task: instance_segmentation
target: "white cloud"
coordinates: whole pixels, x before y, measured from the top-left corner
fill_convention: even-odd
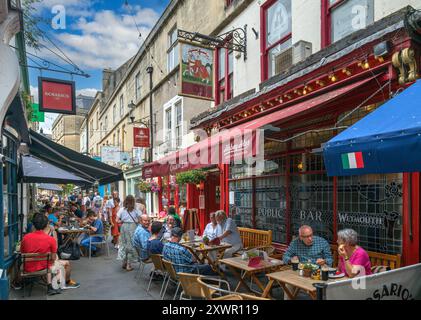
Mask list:
[[[43,12],[48,11],[51,15],[51,19],[54,15],[51,10],[57,5],[63,5],[65,9],[66,16],[73,17],[79,17],[83,16],[84,17],[93,16],[94,12],[93,7],[96,1],[88,0],[42,0],[42,1],[33,5],[34,8],[38,14],[42,14]]]
[[[93,19],[89,19],[82,17],[72,26],[72,33],[67,32],[57,35],[56,39],[63,44],[63,49],[70,59],[82,68],[94,69],[101,68],[116,68],[120,66],[137,53],[141,44],[141,39],[139,39],[139,30],[144,40],[159,17],[158,13],[151,9],[142,9],[137,6],[136,16],[118,15],[114,11],[105,10],[95,13]]]
[[[91,88],[86,88],[84,89],[76,90],[76,96],[80,94],[81,94],[85,96],[95,97],[95,96],[98,91],[97,89]]]

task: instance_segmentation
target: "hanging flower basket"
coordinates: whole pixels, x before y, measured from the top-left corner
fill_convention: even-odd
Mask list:
[[[150,193],[151,191],[151,184],[149,182],[145,181],[140,181],[142,182],[139,182],[137,186],[139,190],[143,193]]]
[[[158,184],[154,181],[150,183],[150,191],[153,193],[159,193],[161,190]]]
[[[193,184],[198,185],[206,180],[206,173],[202,170],[193,170],[181,173],[180,173],[176,175],[176,180],[178,185]]]

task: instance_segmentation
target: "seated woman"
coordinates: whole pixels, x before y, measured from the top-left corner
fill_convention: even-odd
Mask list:
[[[349,278],[372,275],[370,259],[367,253],[364,249],[357,245],[358,241],[358,236],[357,232],[351,229],[346,229],[338,232],[338,251],[340,258],[338,269],[341,273],[345,273]]]

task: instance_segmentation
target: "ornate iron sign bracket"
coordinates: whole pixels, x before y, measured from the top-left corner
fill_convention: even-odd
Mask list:
[[[194,43],[215,49],[218,48],[225,48],[225,49],[243,53],[245,61],[247,58],[247,25],[245,25],[244,28],[237,28],[223,34],[216,36],[210,36],[206,35],[196,32],[191,32],[182,30],[178,30],[178,39]]]

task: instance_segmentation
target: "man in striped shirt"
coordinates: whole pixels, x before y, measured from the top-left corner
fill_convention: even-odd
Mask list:
[[[321,266],[324,265],[332,266],[333,262],[333,259],[330,246],[328,242],[324,239],[313,235],[313,229],[309,226],[302,226],[299,230],[299,238],[292,241],[289,247],[283,256],[283,260],[286,264],[294,260],[298,259],[300,263],[305,263],[310,262]]]

